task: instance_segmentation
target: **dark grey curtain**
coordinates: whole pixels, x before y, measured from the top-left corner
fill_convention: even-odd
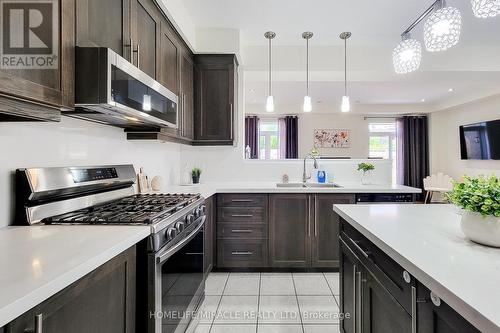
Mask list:
[[[298,158],[298,116],[285,116],[286,138],[286,159],[293,159]]]
[[[397,119],[397,133],[398,159],[397,163],[398,177],[398,183],[405,185],[423,189],[423,179],[429,175],[429,155],[428,132],[428,121],[427,116],[404,116]],[[424,195],[418,195],[418,199],[422,199]]]
[[[258,146],[259,118],[256,116],[246,116],[245,119],[245,149],[247,145],[250,146],[251,152],[251,159],[258,159]]]

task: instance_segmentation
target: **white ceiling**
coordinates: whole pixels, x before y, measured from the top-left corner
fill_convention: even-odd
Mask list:
[[[500,16],[492,19],[478,19],[473,16],[470,6],[470,0],[448,0],[448,5],[457,7],[461,10],[463,20],[461,40],[458,46],[445,52],[433,54],[424,51],[422,66],[419,72],[408,75],[397,75],[393,72],[391,58],[392,49],[399,41],[399,34],[430,5],[433,1],[399,0],[255,0],[251,1],[235,0],[184,0],[183,3],[197,28],[220,28],[240,30],[240,48],[245,78],[245,99],[249,110],[261,110],[267,91],[267,48],[263,32],[273,29],[278,35],[274,42],[274,92],[276,105],[288,110],[292,106],[299,105],[304,94],[305,48],[301,33],[307,30],[313,31],[315,35],[311,41],[311,96],[315,102],[322,101],[323,109],[336,108],[343,92],[343,47],[338,35],[343,31],[351,31],[353,35],[349,42],[349,96],[360,105],[412,106],[416,108],[431,111],[495,94],[500,92]],[[414,37],[422,41],[422,23],[414,31]],[[455,92],[449,93],[448,88],[453,88]],[[377,112],[385,108],[379,107]]]

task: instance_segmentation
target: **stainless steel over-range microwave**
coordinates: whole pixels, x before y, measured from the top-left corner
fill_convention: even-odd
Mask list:
[[[126,128],[143,127],[178,127],[178,97],[172,92],[125,59],[109,48],[97,47],[77,47],[75,58],[76,69],[75,86],[75,110],[67,114],[71,116]]]

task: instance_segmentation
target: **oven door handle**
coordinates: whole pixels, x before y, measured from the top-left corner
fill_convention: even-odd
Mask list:
[[[206,218],[206,214],[201,218],[202,220],[200,223],[187,238],[184,239],[175,245],[173,247],[161,252],[156,255],[156,261],[158,264],[162,264],[164,262],[168,259],[182,247],[187,243],[193,239],[204,226]]]

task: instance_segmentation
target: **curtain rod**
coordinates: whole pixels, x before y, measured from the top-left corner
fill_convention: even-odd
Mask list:
[[[425,114],[400,114],[402,115],[390,116],[366,116],[365,115],[364,120],[371,119],[396,119],[404,116],[419,117],[426,117],[429,115]]]

